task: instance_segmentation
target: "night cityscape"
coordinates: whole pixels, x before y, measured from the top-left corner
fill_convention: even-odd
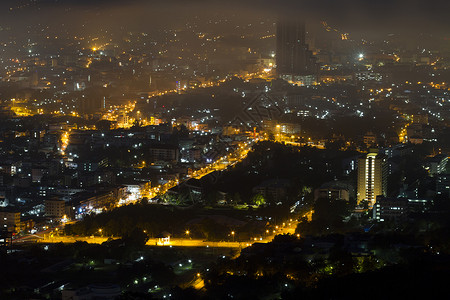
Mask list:
[[[60,299],[65,300],[152,299],[446,299],[450,271],[450,2],[410,0],[227,1],[135,0],[5,0],[0,3],[0,299]]]

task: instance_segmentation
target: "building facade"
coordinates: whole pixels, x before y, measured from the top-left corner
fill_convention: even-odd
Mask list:
[[[300,21],[280,21],[277,22],[276,64],[277,73],[279,77],[290,82],[296,83],[300,83],[300,85],[309,85],[314,83],[316,79],[318,71],[318,65],[315,58],[310,50],[306,41],[306,34],[305,23]]]
[[[332,199],[342,200],[349,201],[349,192],[348,190],[337,187],[325,187],[327,188],[323,188],[315,189],[314,194],[314,199],[315,201],[321,198]]]
[[[388,172],[387,159],[385,155],[374,152],[369,152],[368,154],[358,159],[357,198],[358,205],[361,201],[365,200],[369,202],[369,206],[372,207],[376,200],[376,196],[386,196],[387,190],[387,180]]]
[[[378,197],[374,206],[373,207],[373,219],[382,222],[388,220],[395,220],[397,221],[406,218],[409,211],[408,199],[404,198],[392,198]]]
[[[437,195],[441,195],[445,197],[449,197],[450,199],[450,174],[439,174],[436,179],[436,193]]]
[[[424,167],[429,173],[429,175],[433,177],[446,172],[446,167],[448,162],[448,158],[447,154],[440,154],[435,156],[428,159],[425,164]]]
[[[65,214],[65,207],[66,205],[64,200],[52,199],[48,199],[44,201],[45,205],[45,215],[49,217],[57,219],[61,219]]]
[[[1,227],[0,231],[15,232],[19,232],[20,230],[20,222],[21,222],[20,218],[21,214],[18,212],[4,211],[0,211],[0,227]]]

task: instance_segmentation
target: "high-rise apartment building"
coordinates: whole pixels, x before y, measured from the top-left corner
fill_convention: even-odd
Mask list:
[[[372,207],[376,200],[376,196],[386,196],[387,192],[387,178],[388,174],[387,157],[374,151],[370,151],[367,155],[359,158],[357,168],[358,168],[357,189],[357,204],[366,199],[369,203],[369,206]]]
[[[288,81],[296,83],[300,82],[303,85],[307,85],[316,80],[318,70],[318,66],[316,59],[308,48],[308,44],[306,42],[306,36],[305,23],[301,21],[278,21],[277,26],[276,65],[277,72],[279,77]]]

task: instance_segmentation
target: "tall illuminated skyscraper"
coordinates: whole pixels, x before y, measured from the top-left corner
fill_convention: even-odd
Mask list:
[[[386,197],[387,191],[387,175],[388,177],[387,159],[385,155],[379,154],[375,151],[371,151],[366,155],[358,159],[357,197],[357,201],[358,205],[363,199],[369,201],[369,205],[371,208],[376,201],[376,197],[381,195]]]
[[[277,23],[276,67],[279,77],[288,81],[295,82],[302,82],[304,83],[316,80],[318,70],[318,66],[316,59],[308,48],[308,44],[306,42],[306,34],[305,23],[302,21],[281,21],[280,19]]]

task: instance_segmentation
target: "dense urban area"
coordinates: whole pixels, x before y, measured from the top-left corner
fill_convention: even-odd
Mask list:
[[[228,9],[202,10],[200,5],[189,7],[176,1],[151,9],[141,1],[91,1],[55,1],[23,0],[1,4],[0,35],[0,286],[0,299],[292,299],[415,298],[423,294],[432,299],[445,292],[450,275],[450,38],[448,30],[403,32],[390,28],[375,32],[329,20],[241,8],[247,15]]]

